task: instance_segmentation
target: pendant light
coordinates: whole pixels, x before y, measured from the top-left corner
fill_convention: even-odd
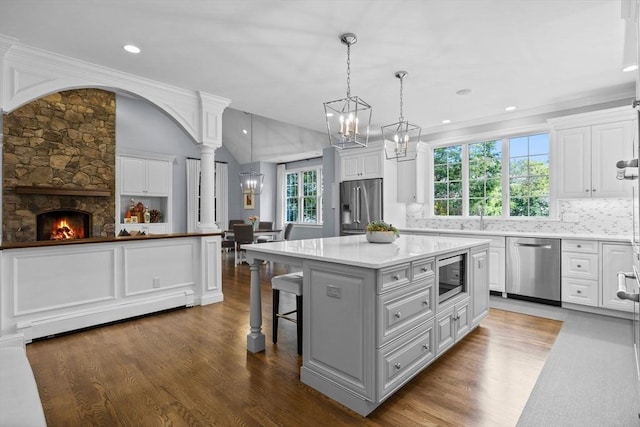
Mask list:
[[[403,115],[403,80],[408,73],[405,71],[397,71],[394,76],[400,80],[400,116],[398,122],[381,127],[385,150],[386,159],[394,159],[399,162],[415,160],[417,156],[417,145],[420,140],[421,132],[421,128],[406,121]]]
[[[264,175],[253,169],[253,156],[252,158],[253,150],[253,114],[245,113],[246,114],[250,114],[250,167],[249,171],[239,173],[241,190],[243,194],[260,195],[263,185]]]
[[[358,96],[351,96],[350,87],[350,52],[351,46],[357,42],[357,38],[355,34],[351,33],[346,33],[340,36],[341,43],[347,46],[347,94],[346,98],[325,102],[324,107],[330,144],[339,149],[366,147],[368,142],[372,110],[371,106]]]

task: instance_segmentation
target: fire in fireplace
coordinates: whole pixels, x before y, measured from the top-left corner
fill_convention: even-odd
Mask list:
[[[37,240],[57,240],[80,239],[91,237],[91,214],[85,211],[70,209],[56,209],[42,212],[36,216],[37,228]]]

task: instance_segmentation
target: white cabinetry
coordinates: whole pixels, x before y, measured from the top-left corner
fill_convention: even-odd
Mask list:
[[[454,305],[444,310],[436,316],[436,354],[439,355],[450,347],[456,342],[470,331],[470,327],[469,298],[467,297]]]
[[[116,208],[119,228],[115,231],[118,233],[123,230],[141,232],[148,234],[165,234],[171,232],[172,188],[173,177],[173,157],[146,153],[127,152],[126,155],[117,155],[116,177],[118,193],[116,197]],[[150,210],[156,209],[161,213],[160,220],[155,223],[144,223],[140,221],[136,223],[125,223],[125,214],[132,200],[134,204],[141,203]]]
[[[617,289],[617,272],[632,272],[632,249],[630,245],[622,242],[610,242],[590,240],[562,240],[562,299],[564,307],[606,314],[619,315],[618,311],[633,312],[633,305],[630,301],[618,299],[616,295]]]
[[[362,179],[379,178],[383,178],[383,168],[384,156],[382,148],[377,147],[367,148],[363,148],[343,150],[339,151],[340,163],[340,181],[344,181]]]
[[[601,292],[600,293],[600,306],[608,308],[632,312],[633,310],[633,302],[629,300],[622,300],[617,297],[618,284],[617,283],[617,273],[622,272],[632,272],[633,258],[631,245],[623,244],[604,243],[601,245],[602,261]]]
[[[398,182],[397,197],[397,201],[401,203],[424,203],[426,199],[427,181],[426,177],[427,163],[427,150],[423,143],[418,143],[417,156],[415,160],[411,161],[397,162],[397,178]]]
[[[616,180],[615,165],[618,160],[627,160],[633,157],[634,122],[628,111],[615,110],[560,118],[550,121],[553,125],[553,144],[556,158],[552,161],[553,173],[556,183],[556,198],[631,197],[631,186],[628,182]]]
[[[562,286],[561,298],[563,302],[594,306],[598,306],[598,260],[599,256],[597,246],[597,242],[593,241],[563,240],[562,245],[561,266],[562,276],[561,280]]]

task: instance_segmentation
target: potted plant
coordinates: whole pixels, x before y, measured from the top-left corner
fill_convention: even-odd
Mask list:
[[[394,241],[400,235],[397,229],[392,225],[385,222],[381,220],[375,220],[367,224],[366,231],[366,237],[369,242],[376,243],[390,243]]]

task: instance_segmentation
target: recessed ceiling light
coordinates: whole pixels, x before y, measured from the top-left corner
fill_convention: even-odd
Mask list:
[[[459,90],[455,93],[458,95],[467,95],[471,93],[473,91],[470,89],[467,88]]]
[[[243,134],[247,134],[249,132],[245,129],[242,130]]]
[[[443,124],[447,124],[451,123],[451,120],[447,119],[443,120],[442,121]]]
[[[512,111],[516,110],[517,107],[515,106],[509,106],[505,108],[505,111]]]
[[[635,65],[630,65],[623,68],[622,71],[625,72],[629,72],[634,71],[638,69],[638,65],[637,65],[633,64]]]
[[[130,53],[137,54],[141,52],[141,50],[140,48],[136,46],[131,44],[126,44],[128,45],[124,45],[123,48],[124,50]]]

